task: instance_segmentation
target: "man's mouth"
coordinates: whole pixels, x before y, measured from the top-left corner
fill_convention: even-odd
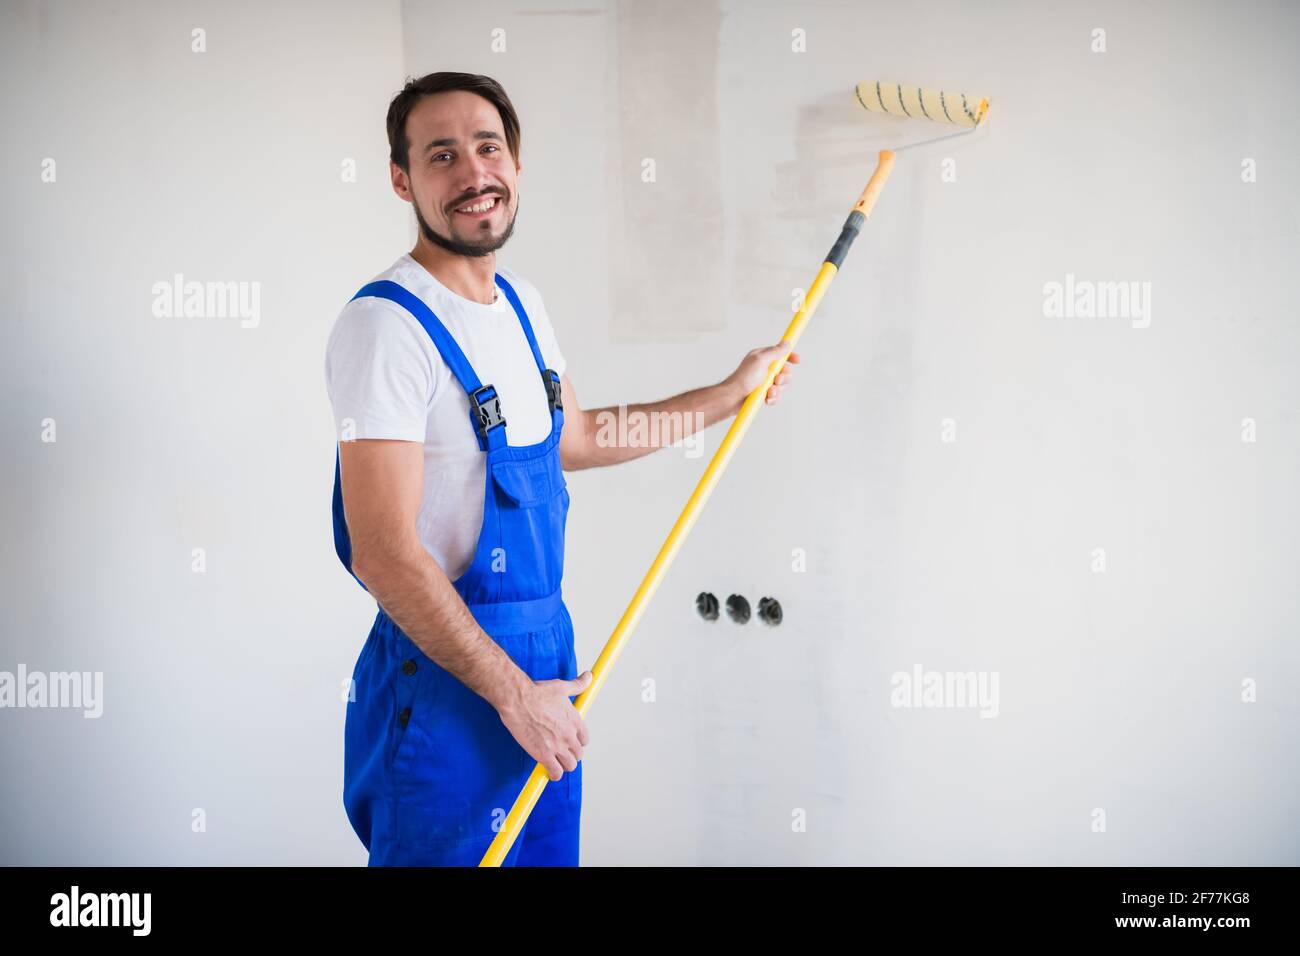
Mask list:
[[[454,212],[472,219],[484,219],[491,215],[501,205],[502,197],[494,194],[476,199],[469,203],[456,208]]]

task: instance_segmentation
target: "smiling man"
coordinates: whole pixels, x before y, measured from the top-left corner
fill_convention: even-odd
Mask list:
[[[495,255],[513,233],[520,200],[520,123],[503,88],[486,76],[443,72],[410,81],[390,104],[387,121],[392,188],[415,211],[420,233],[415,247],[360,290],[341,312],[328,341],[325,373],[339,438],[334,497],[335,546],[342,562],[379,603],[378,615],[355,666],[345,725],[344,802],[348,818],[376,865],[472,865],[478,863],[533,767],[542,762],[551,779],[505,862],[517,865],[577,865],[586,725],[571,701],[591,683],[590,671],[578,675],[571,620],[561,594],[565,522],[570,498],[562,472],[631,460],[735,414],[775,359],[799,360],[784,344],[751,350],[722,382],[627,410],[681,422],[674,435],[633,445],[599,442],[597,422],[616,409],[581,410],[543,300],[533,284],[498,263]],[[765,398],[776,402],[789,373],[783,368]]]

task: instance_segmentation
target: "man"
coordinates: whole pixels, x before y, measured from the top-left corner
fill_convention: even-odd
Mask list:
[[[512,235],[519,202],[520,121],[502,87],[486,76],[437,72],[409,82],[390,105],[387,119],[392,189],[414,209],[420,230],[415,248],[361,290],[338,316],[327,347],[326,376],[339,437],[334,506],[336,547],[344,564],[376,599],[380,610],[356,665],[346,718],[344,804],[373,865],[474,865],[480,860],[536,761],[544,765],[551,780],[505,862],[517,865],[577,865],[582,755],[589,733],[571,700],[590,685],[590,671],[578,675],[571,620],[560,593],[568,494],[562,471],[613,464],[646,454],[658,446],[612,447],[597,441],[596,412],[581,410],[540,293],[520,275],[497,265],[495,253]],[[782,344],[752,351],[725,381],[631,411],[676,413],[686,423],[672,441],[707,426],[734,414],[776,358],[797,356]],[[776,402],[788,373],[783,368],[765,397]]]

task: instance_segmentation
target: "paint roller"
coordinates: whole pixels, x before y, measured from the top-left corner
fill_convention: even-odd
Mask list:
[[[854,89],[859,103],[868,110],[915,118],[923,118],[969,127],[979,126],[988,112],[988,99],[971,97],[964,93],[930,90],[893,83],[863,81]]]
[[[976,132],[985,121],[989,107],[988,99],[952,91],[928,89],[884,82],[863,82],[856,85],[855,94],[860,105],[869,111],[952,124],[969,129],[880,152],[875,169],[781,340],[793,348],[810,320],[887,181],[897,152]],[[786,362],[780,358],[771,364],[764,381],[747,397],[593,667],[591,685],[574,700],[574,707],[584,719],[631,635],[762,404],[765,395]],[[544,766],[537,763],[479,866],[500,866],[518,836],[549,779]]]

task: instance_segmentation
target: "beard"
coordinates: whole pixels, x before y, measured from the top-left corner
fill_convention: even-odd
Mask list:
[[[512,234],[518,211],[517,206],[506,227],[499,237],[488,237],[479,241],[464,241],[449,236],[445,237],[435,232],[421,214],[418,199],[413,205],[421,233],[427,241],[453,254],[466,257],[482,257],[497,251],[508,241]],[[498,194],[504,206],[507,197]]]

